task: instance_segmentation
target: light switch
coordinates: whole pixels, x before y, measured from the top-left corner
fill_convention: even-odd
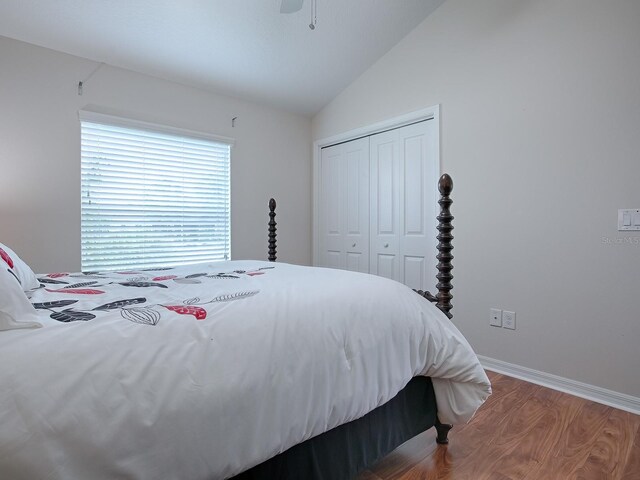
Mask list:
[[[640,209],[619,209],[618,212],[618,231],[640,231]]]

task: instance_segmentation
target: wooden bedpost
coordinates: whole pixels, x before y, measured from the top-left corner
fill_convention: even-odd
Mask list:
[[[437,302],[436,306],[440,309],[450,318],[452,318],[450,311],[452,308],[452,295],[450,292],[453,287],[451,283],[453,276],[451,272],[453,268],[452,261],[454,257],[451,252],[453,249],[452,242],[453,238],[452,231],[453,230],[452,221],[454,218],[450,211],[450,207],[452,203],[450,196],[453,189],[453,182],[451,177],[447,174],[443,174],[440,178],[438,186],[441,196],[438,202],[441,208],[440,213],[437,217],[438,223],[437,229],[439,232],[437,239],[439,242],[437,246],[438,253],[436,258],[440,261],[437,266],[438,272],[436,276],[439,282],[436,286],[438,293],[436,294]]]
[[[451,291],[453,287],[451,283],[453,276],[451,272],[453,268],[452,261],[454,257],[451,253],[453,249],[452,242],[453,238],[452,231],[453,230],[452,221],[455,218],[451,215],[450,208],[452,202],[450,195],[453,189],[453,182],[451,177],[447,174],[443,174],[440,178],[438,184],[438,188],[441,195],[438,202],[440,206],[440,214],[436,217],[438,221],[437,229],[439,233],[436,238],[439,242],[437,246],[438,253],[436,257],[439,262],[437,266],[438,273],[436,276],[438,280],[436,287],[439,290],[435,296],[428,291],[416,290],[416,292],[428,300],[432,302],[451,319],[452,299]]]
[[[269,226],[268,231],[269,232],[268,237],[269,238],[268,245],[269,245],[268,252],[268,260],[271,262],[275,262],[277,258],[276,243],[276,226],[277,224],[275,220],[276,213],[275,212],[276,207],[276,203],[275,199],[271,198],[269,202],[269,215],[270,219],[268,225]]]

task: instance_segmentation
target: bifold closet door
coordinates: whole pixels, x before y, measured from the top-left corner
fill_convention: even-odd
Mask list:
[[[321,149],[320,166],[319,205],[319,253],[318,260],[319,266],[344,269],[369,273],[369,141],[368,137]]]
[[[371,201],[370,244],[370,272],[399,281],[413,288],[432,290],[435,284],[436,264],[436,189],[439,166],[435,144],[435,131],[433,119],[370,136],[370,197]]]

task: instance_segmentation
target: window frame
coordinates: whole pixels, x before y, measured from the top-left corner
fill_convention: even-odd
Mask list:
[[[159,124],[137,119],[118,116],[99,112],[91,110],[78,110],[78,117],[79,120],[78,125],[79,130],[78,135],[80,146],[80,171],[82,168],[82,141],[81,139],[83,122],[99,124],[110,126],[134,129],[145,131],[178,136],[214,142],[224,144],[229,146],[229,170],[228,174],[229,182],[229,194],[228,223],[229,227],[228,236],[229,243],[228,248],[228,260],[232,260],[232,241],[231,186],[231,166],[233,159],[233,149],[235,145],[235,139],[210,133],[177,127],[164,124]],[[80,228],[81,244],[82,242],[82,198],[80,198]],[[107,271],[117,270],[121,268],[131,268],[124,265],[121,266],[103,270]],[[82,263],[82,249],[80,257],[81,269],[86,269]],[[82,193],[83,184],[81,179],[80,184],[80,197]]]

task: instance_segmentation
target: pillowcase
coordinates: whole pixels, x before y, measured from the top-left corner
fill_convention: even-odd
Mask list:
[[[21,260],[15,252],[5,245],[0,243],[0,267],[8,266],[21,285],[24,292],[31,290],[40,286],[36,276],[30,267],[25,262]]]
[[[37,314],[35,309],[28,299],[20,284],[16,275],[4,260],[4,255],[0,263],[0,330],[8,330],[24,328],[36,328],[44,326],[38,321]]]

